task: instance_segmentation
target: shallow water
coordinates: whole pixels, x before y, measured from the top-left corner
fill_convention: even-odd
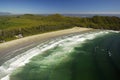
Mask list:
[[[47,46],[51,46],[51,43],[53,47],[49,48],[48,48],[42,52],[38,55],[34,57],[27,63],[22,67],[14,69],[14,70],[10,76],[10,80],[120,80],[120,76],[119,78],[120,72],[120,48],[119,50],[120,42],[120,33],[117,33],[104,31],[102,32],[89,33],[81,35],[69,36],[56,40],[56,42],[54,41],[47,43],[47,45],[42,44],[36,47],[39,49],[41,49],[41,46],[46,48]],[[36,52],[40,52],[41,50],[37,50],[33,53],[36,54]],[[54,47],[53,45],[54,43]]]

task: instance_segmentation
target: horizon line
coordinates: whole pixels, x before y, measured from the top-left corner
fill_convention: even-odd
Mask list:
[[[28,12],[24,13],[10,13],[13,14],[120,14],[120,12],[76,12],[78,13],[69,12],[65,13],[67,12],[64,13],[60,12],[46,13],[35,13]]]
[[[120,14],[120,12],[58,12],[46,13],[37,13],[31,12],[19,13],[7,12],[0,12],[0,13],[4,13],[15,14]]]

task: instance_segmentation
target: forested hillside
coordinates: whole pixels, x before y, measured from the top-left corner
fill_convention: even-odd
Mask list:
[[[116,17],[100,16],[95,16],[91,18],[87,18],[71,17],[67,17],[57,14],[45,16],[38,15],[26,14],[25,15],[13,16],[0,16],[0,42],[2,42],[18,38],[30,35],[52,31],[64,29],[71,28],[75,26],[86,27],[88,27],[98,29],[105,29],[120,30],[120,18]]]

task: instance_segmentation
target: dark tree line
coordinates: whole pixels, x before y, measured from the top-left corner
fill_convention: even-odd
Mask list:
[[[46,16],[39,15],[25,14],[26,15],[14,16],[1,16],[0,19],[0,41],[6,40],[4,41],[6,41],[10,40],[15,39],[17,35],[22,34],[22,36],[34,35],[35,34],[47,32],[52,31],[58,30],[71,28],[75,26],[86,27],[98,29],[105,29],[116,30],[120,30],[120,18],[113,16],[112,17],[108,16],[95,16],[91,18],[85,18],[73,17],[69,17],[63,16],[59,14],[50,15]]]

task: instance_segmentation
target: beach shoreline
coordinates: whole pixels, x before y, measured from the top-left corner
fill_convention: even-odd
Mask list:
[[[3,43],[0,44],[0,62],[1,60],[0,65],[1,65],[6,61],[10,59],[12,53],[15,51],[19,50],[23,48],[30,49],[30,47],[36,46],[38,43],[42,43],[43,42],[51,39],[57,37],[71,34],[75,33],[84,32],[90,31],[94,29],[88,28],[74,27],[74,28],[62,30],[50,32],[41,34],[34,35],[26,37],[19,39],[14,40]],[[16,54],[15,54],[13,55],[18,55]]]

